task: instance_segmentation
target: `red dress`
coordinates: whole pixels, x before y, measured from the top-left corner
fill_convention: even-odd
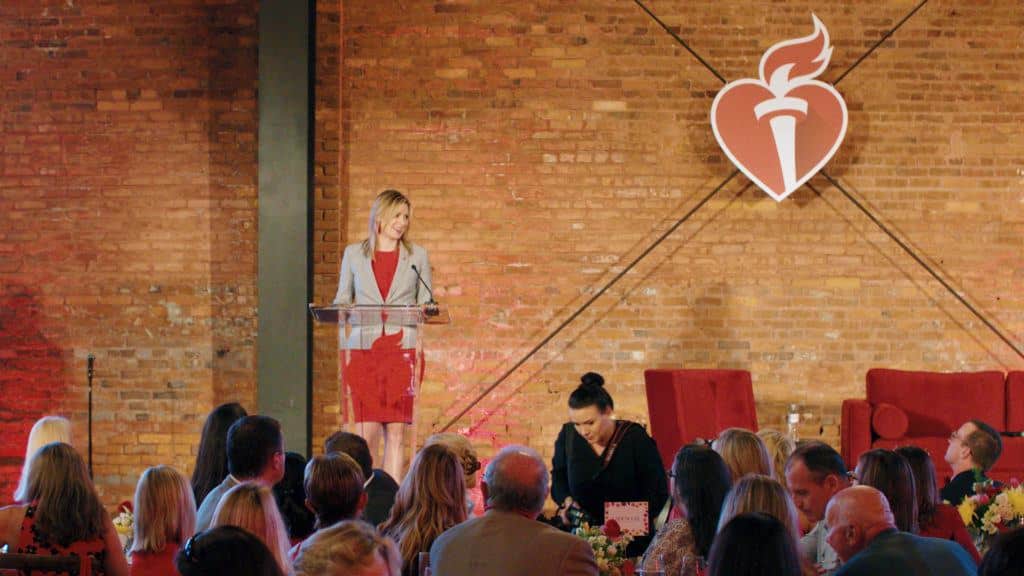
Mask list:
[[[34,517],[36,510],[37,503],[33,503],[27,506],[22,524],[17,547],[13,552],[23,554],[75,556],[80,558],[83,554],[92,557],[92,574],[96,576],[103,576],[105,572],[106,547],[102,535],[90,540],[73,542],[69,546],[64,547],[57,543],[48,541],[35,526]],[[45,573],[34,571],[35,575],[47,575],[56,573]]]
[[[339,351],[344,379],[347,383],[352,405],[354,422],[397,422],[412,423],[414,392],[411,385],[415,362],[415,349],[402,349],[402,331],[388,336],[382,333],[369,350],[347,350],[348,361],[346,365],[346,350]],[[376,252],[372,267],[380,294],[386,299],[397,269],[399,250],[388,252]]]
[[[921,525],[919,532],[920,536],[930,537],[954,541],[961,545],[972,557],[980,565],[981,558],[970,536],[958,511],[951,505],[941,503],[937,505],[932,522],[927,526]]]
[[[174,558],[179,548],[178,544],[174,543],[168,543],[163,551],[157,552],[134,552],[131,557],[130,576],[180,576],[176,568],[174,562]]]

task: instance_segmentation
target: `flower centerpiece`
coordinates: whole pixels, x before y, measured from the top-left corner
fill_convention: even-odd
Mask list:
[[[580,527],[575,529],[574,533],[588,542],[593,550],[601,576],[630,576],[635,572],[632,562],[625,557],[625,549],[632,540],[632,536],[623,532],[615,520],[609,519],[602,527],[592,527],[587,523],[583,523]]]
[[[1001,532],[1024,525],[1024,487],[1018,479],[1014,478],[1007,484],[998,486],[991,481],[979,477],[979,481],[974,484],[975,494],[967,498],[957,507],[960,515],[982,555],[987,550],[990,539]]]
[[[134,527],[134,522],[133,505],[131,501],[124,501],[119,505],[117,514],[113,519],[114,526],[123,549],[127,553],[131,546]]]

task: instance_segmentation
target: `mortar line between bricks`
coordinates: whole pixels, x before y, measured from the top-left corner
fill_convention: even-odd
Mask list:
[[[486,389],[441,428],[440,432],[447,431],[481,401],[500,385],[512,374],[569,325],[638,264],[691,217],[739,174],[739,169],[734,169],[732,173],[656,239],[624,268],[549,334],[536,345]]]
[[[643,10],[683,47],[720,81],[724,84],[728,81],[715,68],[688,45],[689,44],[673,31],[645,5],[639,0],[633,1]]]
[[[880,229],[887,235],[904,251],[923,268],[966,308],[993,332],[1019,356],[1024,360],[1024,351],[1014,343],[1006,336],[980,312],[962,296],[940,275],[922,258],[915,252],[883,223],[835,179],[822,169],[821,174]],[[820,196],[820,192],[807,182],[807,187]]]
[[[833,86],[837,85],[849,74],[865,60],[898,30],[928,2],[928,0],[923,0],[916,6],[895,25],[890,31],[885,34],[859,58],[852,64],[833,82]]]

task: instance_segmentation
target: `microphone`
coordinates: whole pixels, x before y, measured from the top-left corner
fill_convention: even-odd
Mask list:
[[[95,357],[91,352],[87,357],[87,376],[89,380],[90,384],[94,376],[94,367]]]
[[[424,281],[416,265],[412,264],[411,267],[415,273],[419,281],[426,289],[430,298],[426,305],[424,313],[428,316],[435,316],[439,315],[439,311],[431,289]]]

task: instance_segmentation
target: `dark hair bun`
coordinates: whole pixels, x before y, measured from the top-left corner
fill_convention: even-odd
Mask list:
[[[581,376],[581,386],[592,386],[596,387],[603,388],[605,381],[603,377],[599,374],[595,372],[588,372]]]

